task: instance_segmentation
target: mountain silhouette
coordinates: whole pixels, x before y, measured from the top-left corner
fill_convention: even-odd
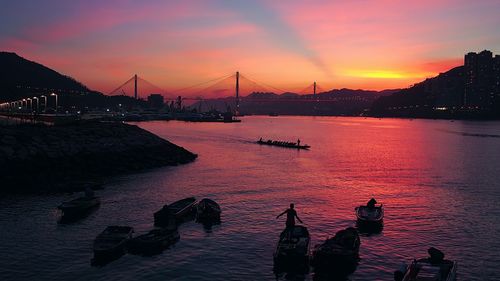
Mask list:
[[[63,107],[74,107],[78,108],[93,107],[99,107],[103,108],[122,104],[128,106],[141,104],[144,102],[125,96],[107,96],[97,91],[93,91],[83,84],[71,77],[60,73],[41,64],[26,59],[14,53],[8,52],[0,52],[0,101],[13,101],[25,98],[49,94],[53,92],[58,94],[59,98],[59,105]]]

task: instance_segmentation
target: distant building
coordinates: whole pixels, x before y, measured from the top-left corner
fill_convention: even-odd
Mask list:
[[[490,109],[500,102],[500,59],[498,55],[494,57],[491,51],[485,50],[483,52],[477,53],[472,52],[465,55],[464,61],[465,75],[465,85],[463,102],[465,106],[482,108],[483,109]]]
[[[163,107],[164,105],[164,97],[160,94],[152,94],[147,97],[148,102],[148,105],[152,108],[156,108],[158,109]]]
[[[465,106],[469,106],[473,103],[474,87],[477,83],[476,81],[477,69],[477,53],[473,52],[469,52],[471,53],[466,54],[464,59],[465,77],[465,85],[464,98],[463,98]]]
[[[500,110],[500,55],[496,55],[494,58],[493,65],[494,72],[496,73],[494,85],[494,96],[495,94],[494,101],[494,107],[498,110]]]

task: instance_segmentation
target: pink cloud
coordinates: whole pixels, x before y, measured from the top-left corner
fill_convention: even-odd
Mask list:
[[[161,7],[150,5],[135,5],[131,7],[122,7],[106,3],[97,7],[92,7],[82,6],[78,14],[45,26],[28,26],[23,33],[28,38],[36,42],[51,43],[73,38],[79,37],[97,32],[102,32],[123,25],[143,22],[167,22],[181,19],[227,15],[222,13],[210,13],[201,5],[184,2],[171,3],[161,3]]]
[[[11,38],[6,38],[0,39],[0,47],[4,50],[8,51],[17,52],[20,50],[27,50],[32,49],[36,46],[33,42],[23,39],[16,38],[14,37],[9,37]]]

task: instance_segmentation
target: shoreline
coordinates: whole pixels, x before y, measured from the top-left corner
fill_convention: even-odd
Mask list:
[[[482,122],[493,122],[500,121],[500,118],[493,118],[489,119],[483,118],[484,119],[476,118],[445,118],[423,117],[396,116],[378,116],[368,115],[364,116],[354,115],[300,115],[286,114],[271,116],[264,114],[247,114],[245,115],[239,116],[239,118],[250,117],[254,116],[259,117],[279,118],[280,117],[320,117],[343,118],[360,118],[364,119],[368,118],[373,119],[390,119],[413,120],[424,120],[447,121],[461,121]]]

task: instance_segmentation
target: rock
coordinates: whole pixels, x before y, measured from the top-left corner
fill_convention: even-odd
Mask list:
[[[74,185],[64,181],[84,181],[91,177],[100,178],[130,171],[136,171],[148,168],[191,162],[198,156],[186,150],[136,126],[120,123],[102,123],[92,122],[77,125],[48,127],[28,125],[0,127],[0,158],[0,162],[7,160],[11,163],[0,170],[0,177],[3,181],[0,191],[8,191],[25,192],[42,190],[44,185],[47,191],[56,192],[55,185],[58,191],[61,186],[66,186],[70,191]]]

